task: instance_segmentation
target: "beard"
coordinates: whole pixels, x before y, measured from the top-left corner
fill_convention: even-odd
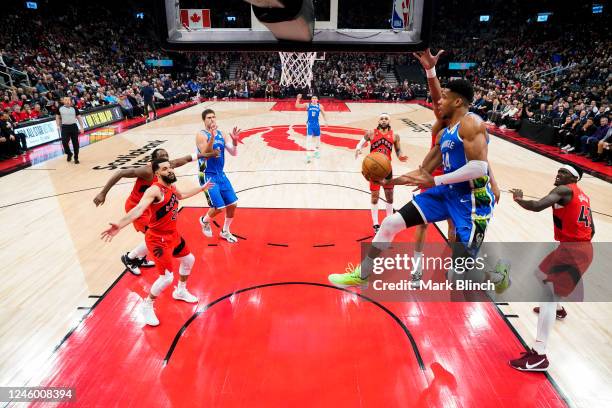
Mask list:
[[[388,125],[383,125],[379,124],[378,127],[378,129],[382,130],[386,130],[390,129],[390,125],[386,124]]]
[[[168,184],[172,184],[177,181],[175,174],[174,175],[173,173],[166,176],[162,175],[160,176],[164,183]]]

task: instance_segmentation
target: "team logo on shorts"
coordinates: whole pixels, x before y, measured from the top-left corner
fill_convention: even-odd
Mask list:
[[[153,252],[154,256],[158,258],[162,257],[163,253],[163,248],[159,247],[155,247],[152,252]]]

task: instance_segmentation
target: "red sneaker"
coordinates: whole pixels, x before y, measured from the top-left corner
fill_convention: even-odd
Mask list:
[[[560,310],[556,310],[556,319],[559,320],[563,320],[566,318],[567,314],[566,310],[562,307],[562,309]],[[536,307],[532,310],[537,314],[539,314],[540,308],[538,307]]]
[[[512,367],[518,370],[525,371],[547,371],[549,364],[549,362],[546,355],[541,355],[537,353],[534,349],[530,349],[522,354],[520,358],[514,360],[510,360],[509,363]]]

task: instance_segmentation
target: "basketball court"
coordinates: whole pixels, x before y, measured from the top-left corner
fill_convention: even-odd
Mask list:
[[[532,406],[525,401],[536,397],[546,406],[603,406],[611,399],[608,304],[566,304],[574,319],[557,324],[549,352],[554,363],[548,375],[516,372],[506,362],[523,349],[522,340],[532,342],[535,324],[532,304],[454,303],[373,303],[360,295],[330,286],[326,276],[359,259],[359,242],[372,239],[368,187],[360,172],[360,161],[354,159],[353,148],[363,130],[373,127],[382,108],[391,114],[391,127],[400,134],[410,161],[392,163],[398,173],[417,167],[428,148],[432,111],[417,104],[346,103],[344,108],[328,109],[330,122],[323,130],[322,158],[309,165],[305,164],[303,112],[278,110],[276,102],[206,102],[84,148],[80,167],[59,158],[5,177],[0,220],[7,227],[1,241],[8,255],[2,290],[2,383],[75,387],[81,406],[121,404],[186,406],[197,397],[202,406],[269,405],[287,404],[309,405],[470,406],[477,400],[481,406]],[[99,233],[123,213],[123,203],[133,184],[124,180],[111,190],[103,207],[95,208],[92,199],[114,170],[93,170],[130,151],[154,143],[175,157],[193,152],[195,134],[201,126],[200,113],[206,106],[216,110],[221,130],[239,126],[243,131],[238,157],[227,159],[227,171],[240,199],[233,230],[240,240],[235,246],[217,238],[204,238],[197,221],[206,209],[203,194],[182,202],[178,225],[197,259],[189,286],[200,300],[196,306],[174,301],[164,292],[157,306],[162,324],[156,328],[145,327],[136,309],[155,278],[154,270],[145,270],[139,278],[124,271],[118,257],[142,238],[135,232],[127,229],[108,245],[99,240]],[[494,136],[489,153],[503,190],[521,186],[528,195],[539,196],[547,192],[559,164]],[[487,237],[487,241],[542,241],[552,239],[550,213],[522,213],[504,192]],[[606,182],[588,176],[580,183],[593,200],[598,241],[612,237],[612,196]],[[177,169],[179,187],[195,185],[197,171],[195,163]],[[413,195],[408,187],[397,188],[395,208],[400,208]],[[443,234],[431,228],[428,242],[444,242]],[[413,231],[408,230],[397,239],[410,242]]]
[[[547,351],[552,365],[547,373],[522,373],[507,364],[534,341],[537,317],[532,303],[380,302],[355,289],[342,289],[329,284],[328,274],[343,272],[348,263],[359,264],[361,244],[373,239],[369,185],[361,173],[361,159],[355,159],[354,149],[366,130],[376,128],[380,113],[387,112],[408,162],[392,161],[394,175],[417,169],[430,147],[434,113],[423,103],[379,103],[321,99],[329,121],[321,123],[321,157],[306,163],[306,112],[295,108],[295,100],[222,100],[214,98],[84,147],[77,167],[60,156],[1,178],[0,219],[4,266],[0,287],[0,385],[73,387],[77,399],[59,406],[208,406],[521,407],[612,407],[611,305],[607,303],[565,303],[571,317],[556,324]],[[241,128],[237,157],[226,155],[225,170],[240,200],[231,230],[239,241],[233,245],[218,237],[223,216],[216,217],[212,238],[204,237],[198,220],[208,209],[204,193],[180,202],[179,228],[196,259],[189,281],[189,290],[200,299],[196,305],[175,301],[167,289],[155,303],[160,326],[146,326],[138,310],[158,275],[155,269],[143,269],[140,277],[127,272],[119,257],[142,241],[142,235],[128,226],[109,244],[100,239],[101,232],[121,217],[134,180],[124,178],[108,192],[105,204],[97,208],[92,201],[115,171],[142,164],[156,147],[167,150],[171,159],[195,153],[195,134],[203,128],[202,110],[214,109],[220,131]],[[486,234],[486,242],[548,242],[554,238],[551,211],[526,212],[513,202],[510,188],[522,188],[527,197],[540,198],[551,190],[560,163],[492,135],[487,156],[503,193]],[[405,29],[344,28],[337,0],[331,0],[328,12],[317,18],[314,41],[294,49],[313,52],[316,60],[336,51],[422,49],[429,39],[429,1],[408,2]],[[157,1],[167,23],[162,29],[172,49],[198,49],[206,41],[214,49],[282,49],[262,24],[206,31],[216,16],[192,9],[194,2]],[[590,197],[599,243],[612,241],[612,190],[607,182],[585,174],[579,185]],[[198,185],[198,166],[193,162],[176,169],[179,189]],[[396,186],[394,207],[396,211],[413,198],[414,187]],[[446,223],[428,228],[427,243],[446,244]],[[397,242],[414,242],[414,228],[397,235]],[[226,13],[227,23],[241,20]]]

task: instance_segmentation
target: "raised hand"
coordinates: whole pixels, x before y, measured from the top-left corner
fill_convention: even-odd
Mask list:
[[[408,156],[402,155],[397,158],[402,162],[407,162],[408,160]]]
[[[412,53],[419,61],[423,67],[426,70],[436,66],[439,58],[445,51],[440,49],[435,56],[431,53],[431,49],[427,48],[425,51],[417,52]]]
[[[239,141],[239,135],[241,131],[237,126],[235,126],[230,134],[230,136],[232,139],[234,143],[234,145],[237,145]]]

